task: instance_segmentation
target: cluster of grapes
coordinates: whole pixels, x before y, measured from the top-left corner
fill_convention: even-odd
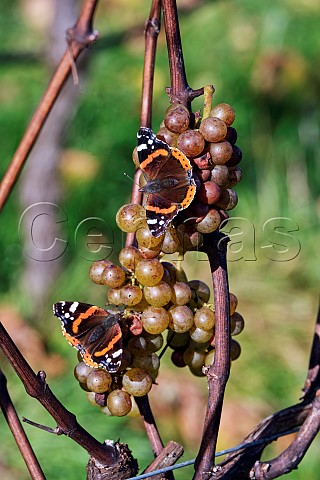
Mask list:
[[[213,306],[209,304],[210,288],[200,280],[189,281],[179,262],[175,264],[159,259],[163,254],[182,253],[202,246],[203,234],[214,232],[227,216],[225,210],[233,209],[237,202],[237,197],[232,187],[241,180],[241,170],[238,166],[242,156],[241,151],[235,144],[237,137],[236,131],[231,125],[236,117],[233,110],[228,104],[219,104],[212,108],[209,115],[201,121],[189,112],[183,105],[173,104],[167,110],[165,118],[157,136],[171,146],[179,149],[190,159],[197,188],[195,200],[176,217],[174,224],[169,226],[164,234],[156,238],[151,234],[146,219],[146,210],[142,205],[126,204],[119,209],[116,218],[117,225],[124,232],[135,233],[136,245],[124,247],[119,254],[119,266],[107,260],[95,261],[90,268],[90,277],[96,284],[108,286],[108,302],[116,308],[122,308],[120,324],[123,338],[122,362],[117,372],[112,374],[102,369],[89,367],[81,360],[75,368],[75,376],[94,404],[102,407],[103,412],[109,415],[121,416],[137,411],[133,397],[143,396],[149,392],[158,375],[160,360],[158,353],[162,349],[166,332],[166,346],[172,349],[171,361],[178,367],[188,367],[195,376],[204,376],[203,367],[211,365],[214,358],[214,337],[215,315]],[[238,302],[236,295],[230,294],[231,336],[238,335],[244,328],[244,319],[236,310]],[[241,351],[239,343],[231,339],[231,360],[237,359]],[[134,162],[139,166],[136,148],[133,155]]]
[[[221,223],[229,217],[226,211],[233,209],[237,204],[238,200],[236,192],[231,188],[241,181],[242,173],[239,164],[242,158],[242,152],[236,144],[237,132],[235,128],[231,126],[235,118],[235,113],[232,107],[224,102],[214,106],[207,117],[202,119],[190,113],[186,107],[180,104],[173,104],[167,109],[165,117],[156,136],[170,146],[177,148],[188,157],[193,167],[193,175],[197,188],[196,196],[190,207],[180,212],[174,222],[176,229],[169,229],[164,243],[165,253],[172,253],[176,242],[176,251],[186,251],[198,248],[202,245],[203,239],[202,234],[210,233],[218,229]],[[137,148],[133,152],[133,160],[136,166],[139,167]],[[140,179],[142,187],[145,181],[142,175]],[[169,249],[166,245],[170,238],[170,244]]]
[[[210,289],[205,283],[199,280],[188,281],[185,272],[170,262],[161,261],[157,258],[145,258],[139,247],[129,246],[123,248],[119,255],[120,266],[106,260],[94,262],[90,269],[90,277],[96,283],[108,287],[108,300],[111,304],[124,307],[121,323],[123,339],[122,365],[114,375],[102,369],[89,367],[81,360],[75,368],[75,376],[81,387],[89,393],[90,401],[102,407],[102,411],[108,415],[123,416],[136,411],[134,398],[148,394],[159,372],[160,359],[157,353],[163,347],[165,331],[167,345],[173,349],[171,357],[173,364],[179,367],[187,366],[194,375],[203,376],[202,367],[212,364],[214,353],[214,332],[215,316],[214,309],[209,305]],[[232,335],[238,335],[243,329],[244,323],[243,317],[235,311],[238,303],[236,296],[230,292],[230,307]],[[123,206],[118,213],[117,219],[120,225],[128,225],[129,217],[121,214],[127,211]],[[240,345],[232,339],[231,359],[235,360],[240,354]],[[142,208],[137,205],[131,205],[132,221],[136,218],[136,213]]]

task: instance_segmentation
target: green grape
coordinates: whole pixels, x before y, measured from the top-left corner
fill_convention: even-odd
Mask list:
[[[141,224],[141,223],[145,222],[146,215],[145,208],[139,205],[135,204],[126,204],[119,209],[116,215],[116,222],[119,228],[123,231],[129,233],[135,232]]]
[[[111,385],[112,381],[112,378],[110,374],[106,370],[98,369],[97,370],[96,368],[91,370],[91,371],[87,377],[87,386],[89,390],[94,392],[97,393],[103,393],[107,391]]]
[[[142,323],[144,328],[148,333],[155,334],[159,334],[163,332],[168,327],[169,321],[169,316],[166,310],[162,307],[154,307],[150,306],[143,311],[141,318]]]
[[[193,314],[191,310],[187,306],[184,305],[180,306],[174,306],[169,309],[169,325],[170,329],[178,333],[183,333],[189,331],[193,324]]]
[[[88,375],[92,372],[92,368],[88,366],[85,362],[81,361],[75,366],[74,371],[74,375],[78,382],[82,384],[86,384]]]
[[[131,398],[130,394],[125,391],[117,389],[113,391],[108,395],[107,400],[107,406],[112,415],[120,417],[127,415],[130,411],[132,407]]]
[[[191,300],[192,294],[191,289],[187,283],[181,282],[176,282],[172,287],[172,302],[176,305],[183,305],[187,304]]]
[[[160,283],[154,286],[145,286],[143,291],[145,298],[150,305],[157,307],[161,307],[169,303],[171,299],[172,293],[170,286],[166,282],[162,281]]]
[[[231,319],[231,335],[235,336],[236,335],[240,334],[243,331],[244,327],[244,320],[242,316],[237,312],[236,312],[231,316],[230,321]]]
[[[103,272],[106,267],[107,266],[112,265],[112,262],[108,260],[100,260],[95,262],[90,266],[89,275],[92,281],[97,284],[103,284],[102,277]]]
[[[197,310],[194,315],[194,322],[195,326],[204,330],[206,330],[211,331],[213,328],[215,324],[215,314],[214,312],[211,308],[204,306],[203,307]]]
[[[206,343],[212,338],[213,334],[214,334],[213,329],[208,330],[204,330],[194,325],[189,329],[189,334],[192,340],[197,343]]]
[[[135,268],[137,261],[142,259],[143,257],[140,251],[136,247],[132,246],[127,246],[129,247],[125,247],[120,251],[119,256],[119,260],[122,266],[128,270],[133,271],[135,270]]]
[[[145,286],[153,286],[160,282],[162,278],[164,270],[162,265],[159,260],[155,259],[151,259],[147,260],[142,260],[138,261],[136,268],[135,275],[139,283]]]
[[[123,381],[123,389],[132,395],[138,397],[146,395],[150,390],[152,386],[152,380],[149,374],[145,370],[138,368],[133,368],[126,372],[123,376],[122,383]]]
[[[121,302],[125,305],[130,306],[136,305],[141,302],[143,295],[142,289],[138,286],[130,284],[128,284],[121,288],[120,295]]]

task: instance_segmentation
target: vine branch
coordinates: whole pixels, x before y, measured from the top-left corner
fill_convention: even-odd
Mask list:
[[[42,99],[37,108],[24,134],[0,185],[0,210],[3,208],[18,178],[30,152],[39,135],[46,120],[59,94],[71,71],[75,72],[75,61],[84,49],[96,41],[98,37],[98,33],[92,29],[93,16],[97,6],[98,0],[85,0],[83,7],[76,23],[72,28],[68,29],[66,36],[68,44],[67,48]]]
[[[85,430],[77,421],[75,415],[68,411],[59,401],[51,391],[45,380],[45,373],[40,371],[37,376],[33,371],[16,346],[2,324],[0,322],[0,347],[6,356],[25,387],[27,393],[32,397],[36,398],[56,421],[59,429],[63,434],[70,437],[85,449],[93,457],[105,465],[113,465],[117,460],[116,448],[100,443]]]

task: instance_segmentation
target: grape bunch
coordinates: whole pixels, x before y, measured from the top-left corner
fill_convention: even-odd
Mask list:
[[[235,113],[232,107],[224,102],[212,107],[207,117],[200,119],[199,115],[193,114],[184,106],[180,104],[173,104],[167,109],[165,117],[156,135],[170,146],[180,149],[189,159],[193,168],[193,176],[197,186],[197,192],[194,200],[188,208],[180,212],[173,222],[175,230],[169,228],[165,240],[164,253],[170,253],[192,250],[201,247],[203,240],[203,234],[210,233],[218,229],[221,223],[228,218],[227,212],[237,206],[238,198],[233,187],[242,180],[242,171],[239,165],[242,158],[241,149],[236,145],[237,137],[237,131],[232,125],[235,118]],[[136,147],[133,152],[133,160],[136,166],[139,167],[139,161]],[[140,181],[142,187],[145,181],[142,175]]]
[[[241,170],[238,165],[241,160],[241,150],[236,146],[237,132],[232,126],[235,116],[234,110],[228,104],[222,103],[213,107],[201,122],[199,116],[191,113],[183,105],[173,104],[167,109],[164,121],[156,135],[170,146],[178,148],[190,159],[197,188],[196,197],[188,208],[180,212],[162,235],[154,237],[148,227],[145,207],[135,204],[124,204],[116,214],[116,223],[123,232],[135,233],[135,244],[123,248],[119,255],[119,266],[108,260],[95,261],[91,266],[89,275],[96,284],[108,287],[107,296],[109,305],[121,312],[121,327],[123,342],[122,361],[117,373],[110,373],[103,369],[89,367],[80,358],[75,370],[75,376],[81,387],[88,392],[88,398],[108,415],[121,416],[134,413],[137,409],[133,398],[145,395],[150,391],[159,373],[160,355],[168,347],[172,350],[171,362],[179,368],[187,367],[195,376],[204,376],[203,367],[211,365],[214,359],[215,345],[215,307],[209,303],[210,288],[201,280],[188,280],[179,260],[176,264],[162,259],[165,254],[182,253],[202,247],[203,235],[216,231],[224,219],[228,218],[227,212],[237,204],[237,196],[232,187],[241,180]],[[230,292],[231,336],[237,336],[244,329],[244,318],[236,311],[238,300],[234,294]],[[236,360],[241,352],[240,344],[232,338],[231,343],[231,360]],[[133,161],[139,166],[136,148],[133,153]],[[141,174],[141,187],[144,180]]]
[[[108,415],[121,416],[136,412],[134,397],[143,396],[149,392],[158,375],[160,364],[159,352],[162,348],[166,337],[166,343],[173,351],[171,357],[173,364],[178,367],[188,367],[194,375],[203,376],[202,368],[212,363],[214,356],[214,331],[215,317],[214,308],[209,304],[210,290],[206,284],[199,280],[188,281],[185,273],[181,267],[154,257],[146,258],[139,247],[127,246],[119,252],[119,266],[108,260],[95,261],[90,268],[90,277],[96,284],[108,286],[107,298],[114,308],[122,306],[121,325],[123,337],[123,347],[122,362],[118,371],[112,374],[101,368],[90,368],[80,357],[74,373],[82,389],[88,392],[89,400],[101,407],[103,412]],[[232,335],[237,335],[244,329],[244,319],[236,310],[238,302],[236,296],[230,292],[230,308]],[[240,345],[232,339],[231,359],[235,360],[240,354]],[[135,218],[140,206],[131,206],[132,218]],[[124,221],[128,221],[127,214]]]

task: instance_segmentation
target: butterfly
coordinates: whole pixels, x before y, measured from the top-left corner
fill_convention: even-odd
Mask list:
[[[122,331],[119,323],[120,317],[120,313],[111,313],[97,306],[79,302],[60,301],[53,305],[53,313],[61,320],[62,332],[69,343],[79,351],[84,362],[91,367],[101,367],[111,373],[116,373],[121,364],[122,356]]]
[[[179,150],[170,146],[162,140],[158,139],[150,128],[141,127],[138,132],[137,136],[138,144],[137,148],[140,167],[147,183],[139,190],[147,195],[146,211],[147,219],[147,223],[151,232],[154,237],[158,237],[165,233],[168,225],[176,216],[180,211],[188,207],[194,198],[196,190],[196,185],[192,175],[192,167],[188,158]]]

